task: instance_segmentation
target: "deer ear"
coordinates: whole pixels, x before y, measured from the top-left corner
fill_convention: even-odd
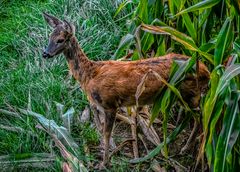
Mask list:
[[[74,25],[65,20],[63,20],[64,26],[67,32],[73,35],[75,34],[75,29]]]
[[[49,25],[54,28],[58,25],[62,24],[63,22],[57,18],[48,14],[44,12],[43,13],[44,18]]]

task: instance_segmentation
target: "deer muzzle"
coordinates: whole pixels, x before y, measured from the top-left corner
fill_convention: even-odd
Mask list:
[[[50,58],[51,57],[49,53],[46,51],[45,50],[42,54],[42,57],[45,58]]]

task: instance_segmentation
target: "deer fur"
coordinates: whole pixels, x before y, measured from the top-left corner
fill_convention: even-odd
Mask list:
[[[174,60],[181,60],[185,61],[189,59],[187,56],[178,54],[170,54],[160,57],[146,59],[135,61],[93,61],[88,59],[79,45],[76,36],[75,38],[74,26],[66,21],[62,21],[48,14],[44,13],[44,19],[55,29],[50,36],[49,43],[43,54],[43,58],[49,58],[61,53],[65,55],[70,70],[76,80],[80,83],[81,87],[86,93],[90,104],[105,114],[104,133],[104,147],[103,164],[108,163],[109,145],[109,140],[116,115],[117,108],[124,106],[132,106],[136,104],[136,100],[135,96],[137,88],[145,74],[150,70],[157,72],[160,76],[166,80],[168,80],[171,66]],[[199,76],[198,78],[199,88],[196,84],[196,76],[192,75],[188,75],[181,85],[180,90],[183,97],[189,104],[192,107],[198,107],[201,93],[207,86],[209,78],[209,73],[207,68],[203,63],[199,63]],[[149,74],[145,82],[145,89],[138,99],[139,106],[153,103],[160,88],[165,85],[152,74]]]

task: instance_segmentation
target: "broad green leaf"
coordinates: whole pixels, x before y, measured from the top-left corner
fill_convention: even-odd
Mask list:
[[[224,24],[221,29],[218,35],[217,40],[216,47],[214,53],[214,65],[216,66],[220,64],[222,64],[223,58],[224,53],[227,47],[227,42],[229,38],[230,34],[231,31],[232,33],[231,26],[231,19],[229,18],[227,18],[224,23]]]
[[[176,91],[174,86],[178,84],[183,78],[185,74],[189,71],[195,63],[196,59],[196,56],[192,57],[194,58],[191,58],[187,61],[180,64],[176,64],[178,63],[174,62],[171,68],[170,77],[170,84],[166,83],[166,81],[162,81],[167,84],[169,84],[166,86],[169,86],[169,89],[163,93],[162,94],[163,90],[159,90],[161,91],[159,96],[157,98],[153,106],[150,121],[150,126],[154,120],[155,120],[161,110],[163,113],[167,110],[165,109],[164,111],[162,107],[167,108],[168,108],[169,102],[170,101],[166,99],[171,99],[171,95],[169,91],[172,89],[177,97],[181,100],[186,109],[189,110],[189,108],[187,104],[182,98],[178,90],[177,89]]]
[[[136,10],[136,13],[138,17],[139,17],[141,21],[145,23],[149,23],[148,18],[148,0],[140,0],[139,4]]]
[[[28,110],[20,109],[20,112],[26,115],[30,115],[36,118],[45,129],[51,133],[52,133],[56,134],[59,139],[64,141],[68,146],[74,148],[78,148],[78,146],[76,142],[73,139],[70,134],[65,127],[59,126],[58,126],[54,120],[50,120],[46,118],[42,115],[35,112],[30,111]]]
[[[197,42],[197,34],[195,29],[194,24],[191,20],[188,14],[187,13],[182,15],[184,23],[187,29],[189,34],[195,42],[196,40]]]
[[[204,0],[206,1],[201,1],[198,3],[194,5],[189,7],[190,8],[185,9],[177,14],[176,15],[176,16],[186,13],[196,11],[198,10],[210,8],[214,6],[220,2],[222,0]]]
[[[204,52],[208,52],[214,49],[215,48],[215,44],[212,42],[208,42],[210,43],[206,43],[202,45],[201,46],[199,49]]]
[[[166,54],[166,48],[165,41],[165,37],[164,39],[163,37],[158,45],[157,51],[155,56],[158,57],[158,56],[162,56]]]
[[[140,37],[140,30],[141,32],[140,27],[139,25],[136,29],[134,36],[135,36],[135,40],[136,44],[135,44],[138,54],[141,59],[143,58],[142,49]]]
[[[198,29],[200,29],[204,23],[205,23],[209,16],[212,10],[211,8],[207,8],[209,9],[205,9],[201,12],[200,12],[198,25]]]
[[[191,68],[192,68],[196,61],[196,56],[194,55],[193,57],[184,62],[180,64],[178,63],[179,64],[179,68],[170,79],[170,84],[176,85],[181,79],[182,81],[182,79],[185,73],[186,74],[190,69]],[[176,59],[175,62],[178,62]]]
[[[168,1],[168,6],[171,14],[174,15],[175,13],[174,4],[174,0],[168,0],[167,3]]]
[[[217,144],[216,152],[216,156],[214,164],[214,171],[221,172],[227,171],[226,170],[226,160],[231,151],[233,146],[237,139],[240,131],[240,111],[239,106],[240,92],[234,93],[233,91],[232,96],[231,94],[232,99],[227,107],[226,113],[225,113],[223,121],[223,127],[220,134]]]
[[[239,38],[235,40],[233,44],[233,48],[240,58],[240,38]]]
[[[215,103],[217,98],[216,93],[216,89],[218,85],[220,76],[219,68],[217,68],[213,70],[210,76],[210,86],[211,86],[208,94],[206,99],[205,100],[203,110],[203,124],[204,132],[207,134],[209,123],[211,116],[212,113],[215,106]]]
[[[209,161],[210,165],[212,160],[212,154],[211,156],[209,147],[210,149],[211,140],[213,132],[213,127],[215,126],[220,114],[219,108],[220,109],[221,109],[220,104],[219,104],[221,100],[217,101],[219,97],[219,96],[223,95],[223,94],[229,86],[230,80],[234,77],[240,74],[240,64],[234,64],[229,67],[226,70],[222,75],[219,69],[219,67],[215,69],[214,70],[211,74],[211,85],[210,94],[208,95],[204,104],[203,113],[203,123],[205,139],[208,134],[209,136],[209,129],[210,119],[213,118],[212,120],[212,124],[210,126],[210,134],[209,139],[207,143],[207,157]],[[214,109],[217,109],[218,106],[218,108],[217,112],[214,112]],[[204,143],[207,140],[203,140]]]
[[[201,51],[201,50],[198,49],[195,43],[192,38],[183,33],[180,32],[174,29],[174,28],[162,26],[161,27],[157,26],[148,25],[144,24],[143,23],[141,28],[145,31],[156,34],[164,34],[171,35],[171,38],[182,44],[188,49],[194,51],[196,51],[203,55],[210,63],[213,63],[213,59],[212,55],[209,54]]]
[[[177,11],[183,10],[181,9],[183,8],[186,1],[187,0],[173,0],[174,3],[176,8],[177,8]]]
[[[187,113],[186,117],[184,118],[182,123],[176,127],[174,131],[170,134],[166,140],[167,145],[168,144],[175,140],[179,133],[187,126],[190,119],[191,119],[192,115],[191,113]],[[137,158],[129,161],[131,162],[129,163],[140,163],[148,160],[159,154],[162,149],[164,145],[164,143],[159,144],[154,150],[153,150],[145,156],[141,158]]]
[[[122,38],[117,50],[116,51],[113,56],[114,60],[115,59],[119,58],[120,54],[121,56],[125,48],[131,44],[134,39],[134,35],[130,34],[128,34]]]
[[[222,112],[222,109],[224,105],[224,98],[219,100],[218,100],[213,111],[213,115],[211,116],[213,116],[210,123],[209,132],[208,130],[209,134],[208,139],[206,145],[206,154],[209,164],[212,164],[214,158],[213,149],[213,136],[216,131],[215,132],[216,128],[216,125]]]
[[[141,47],[143,54],[144,52],[144,57],[145,55],[145,54],[150,48],[154,42],[154,38],[152,34],[148,33],[144,33],[143,37],[142,37],[141,41],[142,49]]]
[[[155,19],[157,19],[155,18],[160,19],[164,9],[164,5],[163,7],[164,3],[163,0],[156,0],[154,5],[153,5],[151,13],[153,13],[153,18]]]
[[[228,86],[231,79],[240,74],[240,64],[234,64],[230,66],[229,66],[224,73],[219,82],[218,86],[216,90],[216,93],[217,95],[223,92],[224,88],[225,90],[227,86]]]

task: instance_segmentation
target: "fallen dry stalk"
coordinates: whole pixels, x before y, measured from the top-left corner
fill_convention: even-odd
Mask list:
[[[132,138],[128,139],[127,139],[118,145],[112,152],[109,156],[110,158],[112,156],[122,149],[122,147],[124,147],[126,145],[130,142],[134,141],[134,139]]]
[[[147,145],[143,138],[141,134],[138,134],[138,136],[142,142],[146,150],[146,151],[148,155],[149,151],[147,147]]]
[[[131,121],[133,120],[128,117],[123,115],[122,115],[118,113],[117,112],[116,118],[120,120],[125,122],[126,123],[130,125],[134,123],[134,121]]]
[[[140,126],[142,130],[144,135],[145,135],[146,139],[153,143],[155,145],[159,145],[160,143],[160,139],[152,125],[149,127],[148,128],[149,120],[147,119],[145,119],[139,115],[138,116],[138,120],[139,126]]]
[[[131,118],[133,122],[133,124],[131,124],[132,138],[133,136],[134,141],[132,142],[133,148],[134,158],[138,158],[139,156],[138,148],[137,139],[137,120],[136,115],[137,117],[137,113],[136,111],[138,110],[135,110],[131,111]]]

